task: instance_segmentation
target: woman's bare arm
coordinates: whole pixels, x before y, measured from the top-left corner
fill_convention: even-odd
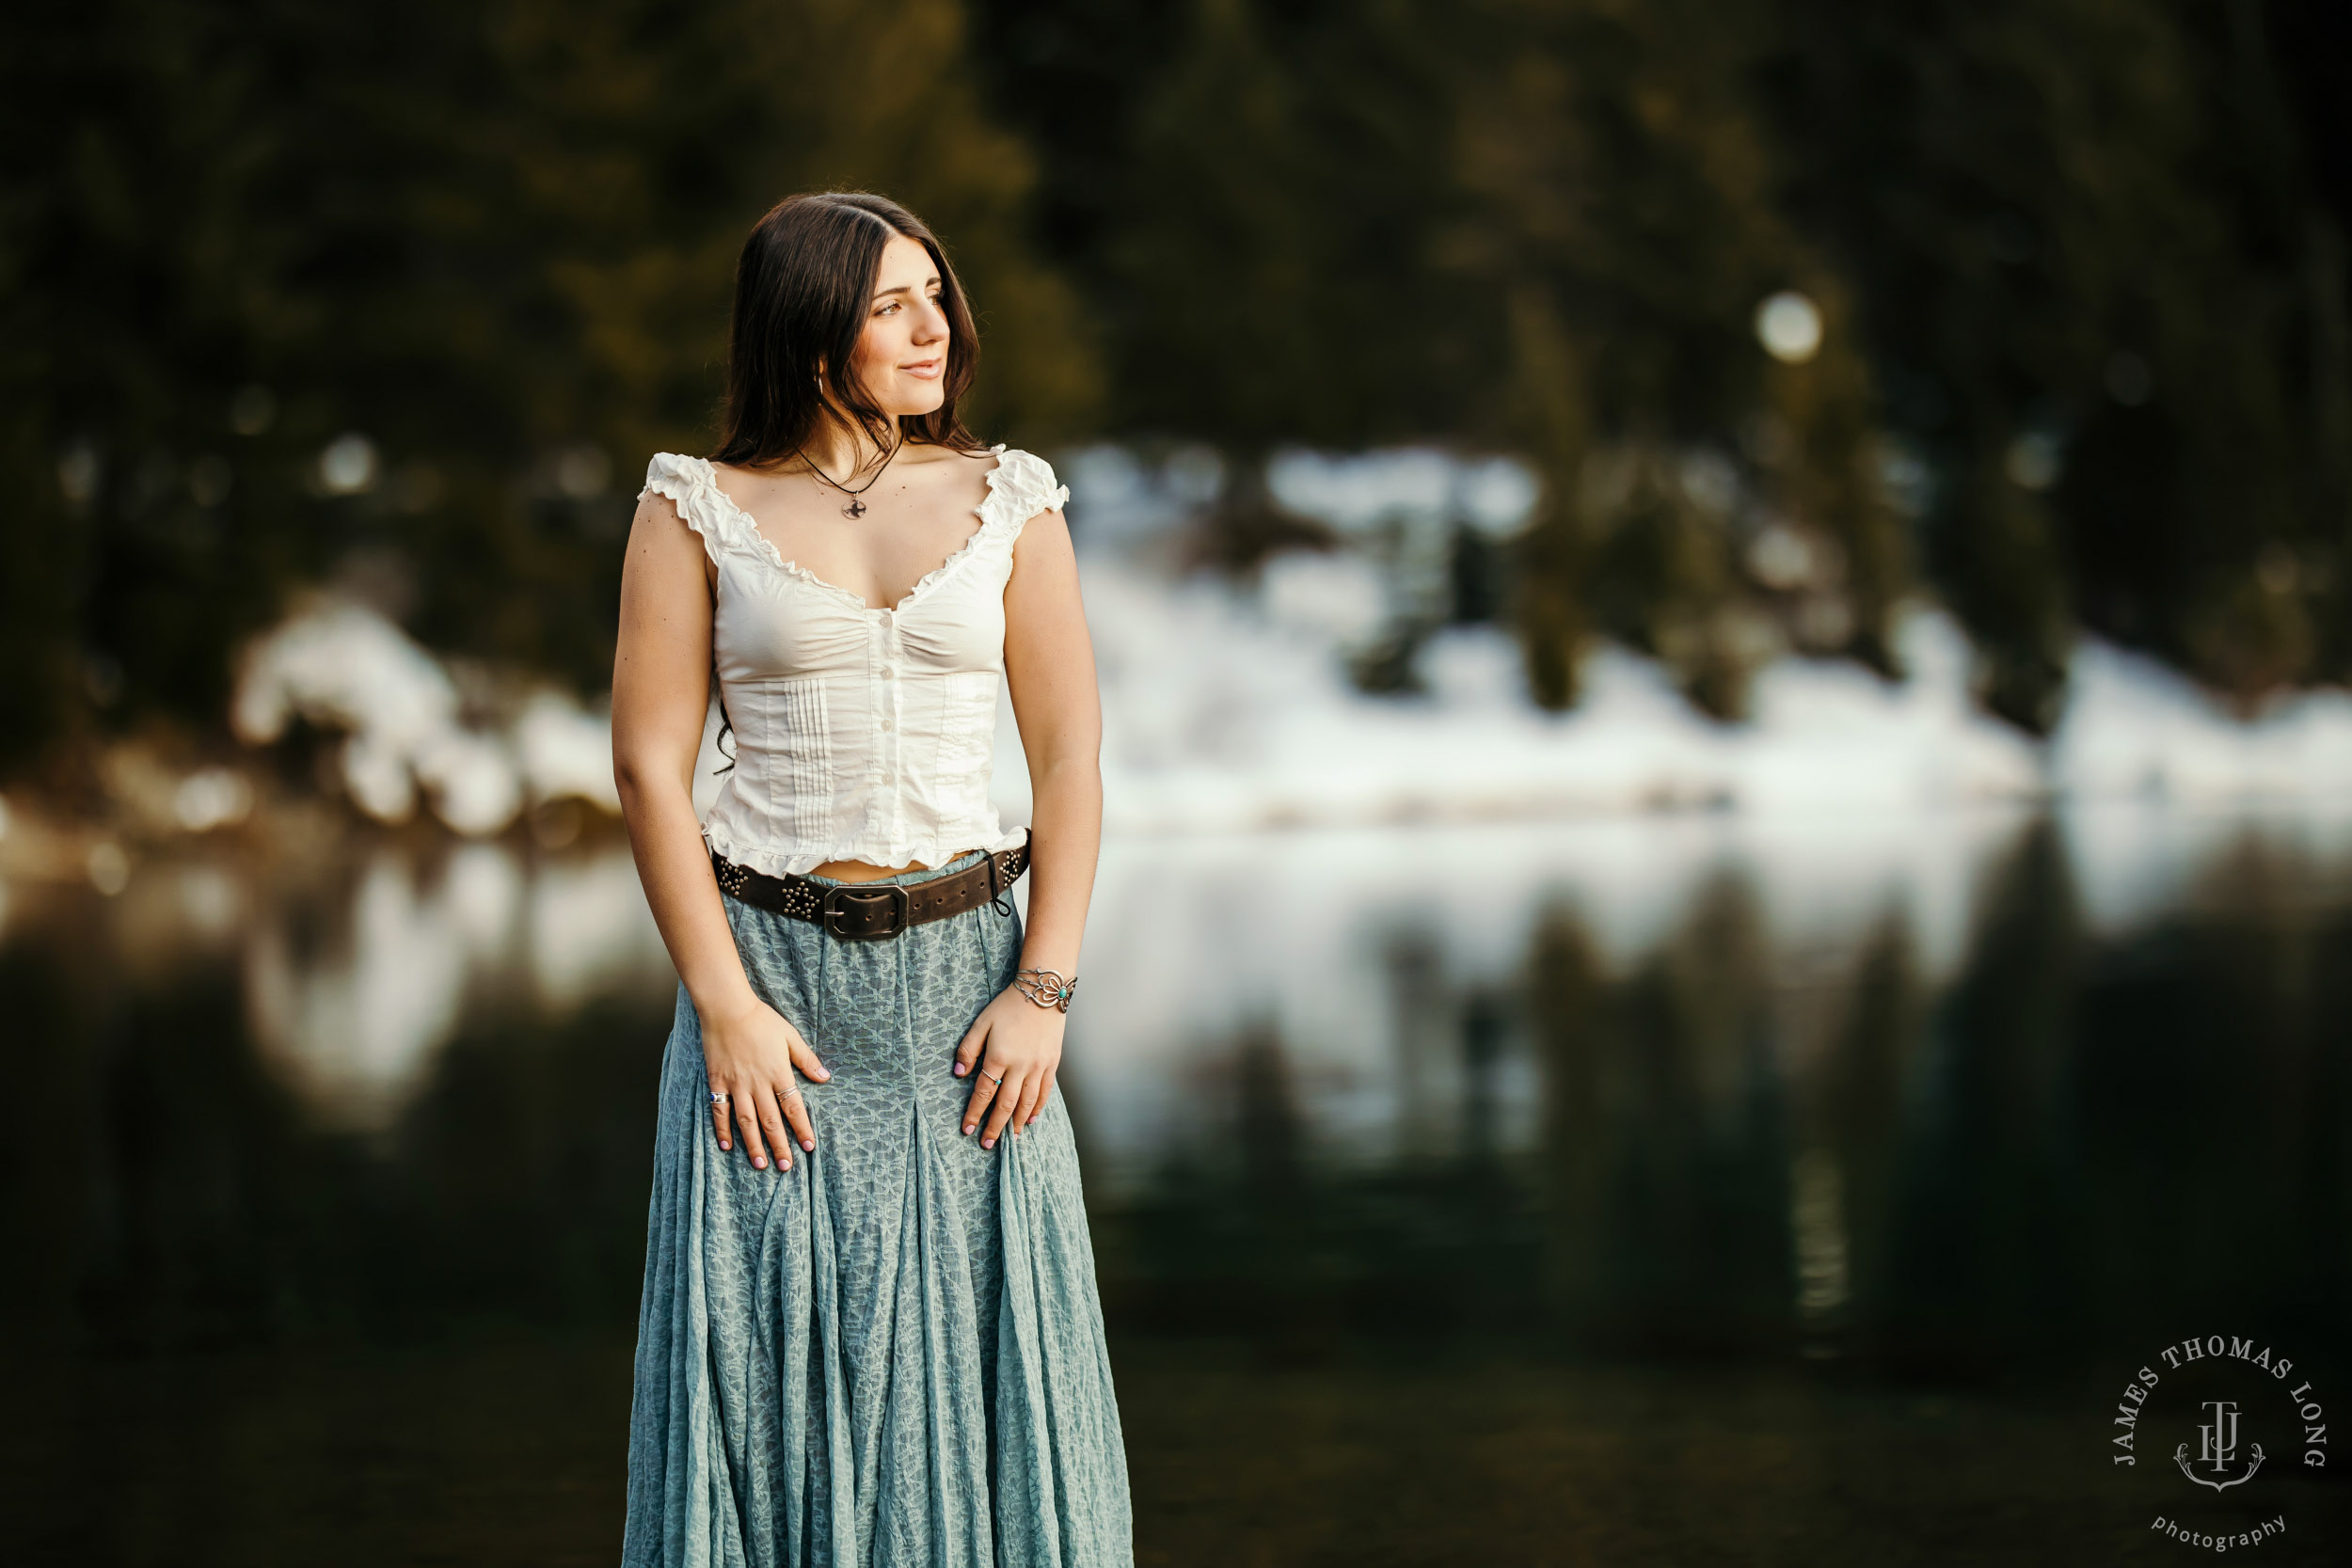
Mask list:
[[[1067,522],[1059,510],[1048,510],[1029,518],[1015,547],[1014,568],[1005,592],[1007,681],[1033,783],[1031,879],[1022,964],[1074,976],[1099,855],[1102,807],[1100,705],[1093,658]],[[990,1004],[959,1049],[957,1072],[981,1068],[963,1120],[968,1133],[987,1116],[981,1141],[990,1147],[1009,1120],[1016,1133],[1036,1117],[1051,1091],[1060,1060],[1064,1017],[1009,990]]]
[[[667,499],[655,495],[642,501],[631,529],[624,569],[612,694],[614,774],[641,883],[664,942],[697,1011],[711,1091],[731,1097],[712,1109],[722,1148],[730,1148],[730,1109],[755,1165],[764,1167],[771,1146],[780,1169],[790,1167],[792,1141],[813,1148],[813,1132],[791,1068],[821,1082],[828,1074],[798,1032],[755,994],[742,967],[693,811],[691,776],[704,730],[711,678],[712,590],[702,546]]]

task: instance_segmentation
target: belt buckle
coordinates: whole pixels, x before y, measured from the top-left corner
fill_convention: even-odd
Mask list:
[[[893,883],[882,885],[840,884],[827,890],[818,906],[820,925],[830,933],[845,940],[869,940],[898,935],[908,927],[911,911],[911,895],[905,885]],[[877,904],[886,904],[895,914],[895,923],[882,928],[850,927],[844,923],[866,914]],[[869,909],[850,910],[852,904],[867,905]]]

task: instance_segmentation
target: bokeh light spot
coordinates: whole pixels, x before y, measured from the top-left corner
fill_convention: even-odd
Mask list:
[[[322,451],[319,460],[319,477],[326,492],[337,495],[355,495],[372,489],[377,482],[380,465],[376,447],[366,436],[354,432],[341,436]]]
[[[1759,342],[1774,358],[1788,364],[1807,363],[1819,353],[1824,328],[1819,309],[1809,297],[1796,291],[1783,290],[1764,299],[1756,311],[1755,329]]]

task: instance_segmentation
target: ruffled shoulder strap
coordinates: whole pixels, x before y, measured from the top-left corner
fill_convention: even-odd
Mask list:
[[[1054,469],[1045,460],[1023,450],[1008,448],[1001,443],[993,448],[998,463],[985,475],[990,493],[985,507],[989,521],[1013,536],[1029,518],[1041,512],[1067,506],[1069,487],[1057,483]]]
[[[684,522],[702,538],[714,562],[728,552],[761,560],[774,555],[773,547],[752,521],[718,486],[714,467],[707,458],[660,451],[652,457],[640,500],[657,493],[672,499]]]

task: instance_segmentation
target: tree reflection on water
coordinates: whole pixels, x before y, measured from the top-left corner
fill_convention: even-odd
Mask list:
[[[1679,821],[1494,838],[1439,844],[1444,864],[1530,863],[1505,877],[1400,878],[1435,835],[1363,834],[1112,847],[1089,945],[1093,1017],[1073,1016],[1069,1091],[1082,1132],[1147,1561],[2137,1560],[2161,1477],[2109,1473],[2108,1395],[2155,1347],[2209,1326],[2292,1344],[2324,1388],[2344,1389],[2352,857],[2310,823],[2018,820],[1909,832],[1859,857],[1842,828],[1777,847],[1734,823]],[[358,865],[280,887],[217,864],[151,868],[118,900],[17,887],[0,932],[0,997],[13,1029],[5,1244],[21,1266],[8,1300],[10,1533],[41,1561],[609,1560],[616,1536],[657,1059],[673,983],[612,850],[531,863],[496,848],[414,857],[390,847]],[[2271,1558],[2322,1561],[2344,1513],[2336,1490],[2280,1466],[2293,1531]]]

